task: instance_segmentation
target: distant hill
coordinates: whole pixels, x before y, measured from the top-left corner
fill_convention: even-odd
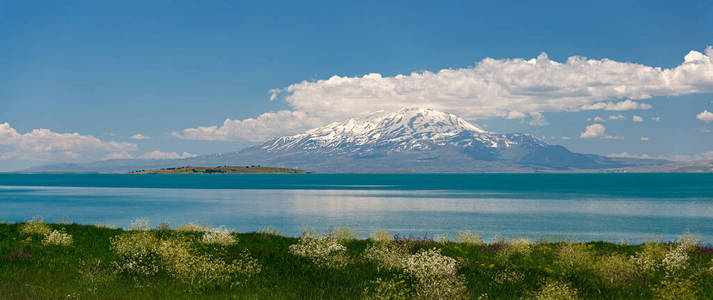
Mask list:
[[[623,169],[636,170],[665,165],[672,162],[661,160],[616,158],[590,154],[573,153],[561,145],[551,145],[529,134],[515,133],[508,134],[489,132],[452,114],[421,108],[408,108],[395,112],[374,114],[366,117],[337,122],[292,136],[276,137],[264,143],[236,152],[207,155],[184,159],[144,160],[140,159],[99,161],[90,163],[50,165],[30,169],[26,172],[127,172],[139,169],[154,169],[192,165],[202,166],[223,165],[266,165],[324,173],[355,173],[416,172],[428,173],[459,172],[469,173],[484,172],[617,172]]]
[[[229,166],[207,167],[202,167],[184,166],[186,167],[170,168],[164,168],[156,170],[138,170],[129,173],[134,174],[304,174],[308,172],[286,168],[279,168],[256,166]]]

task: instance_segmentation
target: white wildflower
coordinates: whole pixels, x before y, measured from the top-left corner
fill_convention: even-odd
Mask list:
[[[439,249],[433,249],[419,252],[409,257],[406,262],[405,269],[406,274],[413,276],[416,280],[417,284],[415,287],[414,292],[418,298],[431,299],[460,299],[465,298],[466,292],[465,281],[464,277],[457,274],[457,262],[455,259],[442,255]]]
[[[377,267],[389,270],[399,270],[405,268],[406,261],[409,257],[409,254],[406,248],[395,245],[391,243],[375,243],[367,246],[363,255],[366,260],[377,264]]]
[[[455,259],[442,255],[440,249],[433,248],[425,251],[421,251],[409,257],[406,261],[405,271],[410,274],[418,278],[430,278],[444,276],[455,275],[457,272],[457,262]]]
[[[140,231],[147,231],[151,229],[150,225],[149,224],[148,219],[144,218],[139,218],[132,220],[132,221],[129,227],[129,230]]]
[[[203,233],[201,242],[208,244],[219,244],[223,246],[229,246],[237,243],[237,237],[233,236],[231,232],[223,227],[219,227]]]
[[[322,267],[341,268],[345,267],[347,263],[346,249],[343,245],[339,244],[337,240],[328,236],[314,236],[309,234],[305,234],[299,239],[298,243],[289,246],[289,253],[293,255],[309,258],[317,265]]]
[[[45,245],[53,245],[68,246],[72,244],[72,236],[63,231],[53,230],[47,235],[45,237],[41,242]]]

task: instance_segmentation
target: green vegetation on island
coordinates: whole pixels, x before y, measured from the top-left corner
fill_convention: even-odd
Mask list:
[[[308,172],[294,169],[273,167],[266,167],[251,165],[253,166],[228,166],[206,167],[197,167],[189,166],[173,168],[166,168],[155,170],[138,170],[129,173],[134,174],[304,174]]]
[[[308,230],[299,238],[281,236],[278,231],[269,228],[256,233],[237,233],[221,228],[210,228],[190,223],[172,229],[166,222],[152,229],[145,220],[136,220],[128,231],[105,225],[47,224],[38,219],[19,224],[0,224],[0,298],[9,299],[356,299],[713,299],[713,247],[701,244],[694,235],[682,235],[676,243],[651,242],[640,245],[616,244],[604,242],[532,241],[523,238],[510,240],[498,239],[486,244],[478,235],[465,231],[452,236],[438,235],[432,238],[404,238],[382,231],[373,232],[370,239],[357,239],[354,230],[339,227],[321,235]]]

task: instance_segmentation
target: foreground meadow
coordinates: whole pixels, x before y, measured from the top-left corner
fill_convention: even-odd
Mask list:
[[[307,231],[299,238],[284,237],[269,228],[257,233],[235,233],[222,228],[209,228],[193,224],[171,228],[167,223],[151,229],[146,222],[135,222],[130,231],[100,225],[48,224],[36,220],[18,224],[0,224],[0,299],[173,299],[177,298],[256,299],[511,299],[713,299],[713,247],[703,245],[692,235],[682,235],[676,243],[651,243],[632,245],[598,242],[580,243],[563,241],[497,240],[486,244],[476,235],[465,231],[451,237],[409,238],[394,236],[387,232],[373,232],[370,239],[355,239],[356,234],[348,228],[340,228],[321,234]]]

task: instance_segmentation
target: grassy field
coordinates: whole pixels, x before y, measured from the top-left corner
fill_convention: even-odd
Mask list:
[[[227,299],[466,299],[713,299],[713,247],[701,245],[692,235],[683,235],[677,243],[649,243],[641,245],[626,245],[601,242],[579,243],[560,241],[499,240],[486,244],[475,234],[462,232],[452,237],[436,236],[432,239],[392,237],[389,232],[374,232],[371,239],[356,239],[353,231],[342,227],[324,234],[306,232],[301,238],[284,237],[270,228],[258,233],[234,233],[221,228],[212,229],[192,224],[171,228],[165,224],[151,230],[141,221],[135,223],[132,230],[71,224],[47,224],[37,220],[20,224],[0,224],[0,299],[149,299],[204,298]]]

